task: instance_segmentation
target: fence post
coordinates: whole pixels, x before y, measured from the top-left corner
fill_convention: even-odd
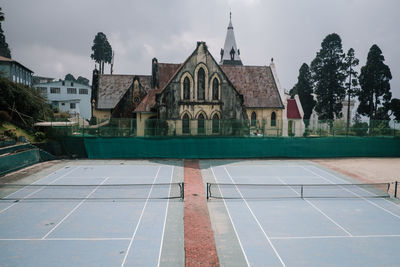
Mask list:
[[[301,185],[301,198],[304,198],[303,193],[303,185]]]
[[[394,197],[397,198],[397,191],[398,185],[398,181],[395,181],[395,188]]]

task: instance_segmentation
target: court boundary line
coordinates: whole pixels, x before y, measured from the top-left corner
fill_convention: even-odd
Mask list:
[[[243,200],[253,217],[260,228],[264,234],[268,242],[272,248],[282,265],[282,266],[286,266],[275,247],[272,243],[268,236],[261,225],[259,221],[253,212],[248,203],[243,197],[242,193],[241,192],[237,187],[236,185],[235,186],[238,192],[241,196]],[[224,165],[224,169],[233,183],[235,183],[232,177]]]
[[[345,190],[374,206],[375,206],[384,211],[390,214],[398,219],[400,219],[400,216],[396,214],[377,204],[363,197],[358,194],[347,189],[342,187]],[[322,176],[317,173],[302,166],[303,169],[307,170],[315,175],[316,175],[322,178],[326,181],[331,184],[335,184],[331,180],[327,178]],[[335,177],[339,179],[344,180],[339,177]],[[313,166],[314,168],[316,167],[314,166]],[[330,174],[327,172],[326,172],[326,173]],[[332,174],[331,176],[333,176]]]
[[[342,230],[349,236],[353,236],[353,234],[349,231],[347,230],[334,220],[330,217],[324,212],[308,200],[306,199],[304,199],[307,203],[323,215],[330,221],[333,223]],[[281,179],[281,178],[277,176],[277,179],[282,183],[285,185],[287,185],[287,183]],[[295,191],[290,185],[289,188],[298,195],[301,195],[296,191]]]
[[[76,205],[68,214],[64,216],[62,220],[58,222],[55,226],[42,237],[42,239],[45,239],[60,225],[76,210],[87,200],[85,199],[84,199]],[[109,177],[105,177],[102,182],[95,187],[86,197],[87,198],[88,198],[103,184],[109,179]]]
[[[168,199],[165,211],[165,215],[164,222],[161,239],[160,246],[159,254],[158,258],[158,262],[157,266],[159,267],[160,266],[162,251],[164,238],[166,223],[167,219],[168,211],[170,200]],[[170,183],[172,183],[173,176],[175,168],[175,166],[173,166],[171,172]],[[171,191],[171,187],[170,185],[168,196],[170,196]]]
[[[40,238],[0,238],[0,241],[104,241],[123,240],[129,240],[132,238],[128,237],[114,238],[112,237],[108,238],[104,237],[106,238],[98,237],[100,238],[48,238],[44,239]]]
[[[51,182],[48,184],[52,184],[54,183],[60,179],[63,178],[75,170],[77,170],[79,167],[80,166],[73,168],[60,176],[56,178]],[[43,179],[44,179],[50,176],[51,174],[48,175],[30,184],[27,184],[26,187],[24,187],[12,193],[3,198],[6,198],[24,189],[25,189],[31,185],[35,184]],[[30,197],[30,196],[39,192],[45,188],[45,186],[42,187],[30,193],[22,198],[23,199]],[[16,205],[21,202],[14,202],[9,206],[0,211],[0,214],[12,207]],[[52,175],[54,173],[53,171]]]
[[[301,236],[281,237],[271,237],[271,239],[276,240],[293,240],[300,239],[298,240],[305,239],[344,239],[363,238],[393,238],[400,237],[400,234],[396,234],[394,235],[363,235],[343,236]]]
[[[152,185],[149,192],[145,203],[142,209],[141,214],[137,223],[133,234],[132,235],[127,249],[125,255],[121,264],[121,267],[123,267],[124,266],[134,239],[140,224],[143,217],[144,212],[147,206],[148,201],[150,197],[151,193],[153,189],[153,187]],[[158,177],[158,175],[162,166],[159,166],[152,184],[154,184]]]
[[[241,249],[244,256],[246,262],[248,266],[251,266],[248,260],[247,255],[245,251],[239,236],[235,225],[233,221],[229,210],[226,203],[225,199],[223,199],[223,201],[225,208],[227,211],[230,221],[232,225],[237,238]],[[214,179],[217,183],[217,179],[213,169],[213,165],[209,163],[210,168],[214,177]],[[219,185],[218,188],[220,191]]]

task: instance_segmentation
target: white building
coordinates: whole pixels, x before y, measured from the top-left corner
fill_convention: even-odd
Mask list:
[[[59,81],[44,83],[35,84],[34,87],[36,88],[46,97],[53,107],[57,107],[61,112],[66,112],[72,114],[70,115],[79,116],[85,119],[91,119],[91,87],[87,85],[77,83],[71,81],[65,80],[63,81]]]

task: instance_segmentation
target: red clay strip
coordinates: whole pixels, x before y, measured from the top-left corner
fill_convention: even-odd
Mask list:
[[[202,178],[198,160],[185,160],[184,165],[185,200],[184,211],[184,226],[185,248],[185,266],[219,266],[213,233],[211,226]]]

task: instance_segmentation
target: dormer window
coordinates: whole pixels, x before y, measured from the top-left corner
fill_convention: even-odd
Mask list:
[[[234,48],[232,47],[231,51],[230,52],[231,60],[234,60],[235,52]]]

